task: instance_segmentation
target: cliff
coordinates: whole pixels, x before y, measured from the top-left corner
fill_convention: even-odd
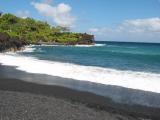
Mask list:
[[[15,51],[20,50],[24,45],[28,45],[27,44],[24,40],[21,40],[15,37],[11,37],[6,33],[0,33],[0,51],[5,51],[3,52],[8,51]]]
[[[79,34],[79,39],[78,44],[94,44],[95,42],[94,35],[90,35],[90,34],[85,33],[83,34]]]

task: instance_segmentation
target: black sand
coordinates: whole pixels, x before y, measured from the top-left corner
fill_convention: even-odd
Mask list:
[[[12,78],[8,78],[7,76],[0,76],[0,120],[142,120],[147,119],[160,120],[160,109],[136,105],[132,105],[120,104],[113,102],[111,99],[101,96],[87,92],[78,91],[64,87],[57,86],[53,85],[43,85],[27,82],[20,80]],[[1,70],[1,72],[8,72],[5,70]]]
[[[85,106],[80,104],[76,104],[70,103],[70,102],[55,98],[56,97],[48,97],[40,95],[36,95],[27,93],[16,92],[0,91],[0,119],[3,120],[115,120],[124,119],[128,119],[130,118],[126,118],[120,115],[116,115],[108,113],[104,111],[97,111],[93,109],[88,108]]]

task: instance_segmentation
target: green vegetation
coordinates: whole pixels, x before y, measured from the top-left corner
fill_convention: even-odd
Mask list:
[[[25,19],[17,17],[11,14],[2,14],[4,15],[0,15],[0,33],[6,33],[11,37],[12,37],[16,38],[20,40],[24,40],[28,43],[31,44],[35,44],[39,42],[54,42],[63,43],[74,42],[78,42],[80,39],[80,35],[82,35],[83,34],[69,32],[69,29],[65,27],[56,26],[58,27],[50,26],[48,23],[40,21],[35,20],[31,18],[27,18]]]

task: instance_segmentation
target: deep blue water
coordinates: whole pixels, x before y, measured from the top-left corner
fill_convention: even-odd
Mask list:
[[[160,73],[160,44],[148,43],[135,43],[115,42],[97,42],[97,44],[103,44],[103,46],[82,47],[72,46],[33,46],[33,48],[37,48],[33,52],[29,52],[19,53],[24,55],[36,57],[40,59],[47,60],[65,62],[73,63],[82,65],[91,66],[97,66],[107,68],[111,68],[121,70],[125,70],[138,71],[147,72]]]

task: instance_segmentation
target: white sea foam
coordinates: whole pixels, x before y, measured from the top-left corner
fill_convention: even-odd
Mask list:
[[[65,47],[67,45],[51,45],[44,44],[40,45],[32,45],[26,46],[23,52],[32,52],[36,49],[33,47],[38,46],[51,46],[49,47],[61,46]],[[101,44],[87,45],[80,45],[76,44],[78,45],[69,45],[67,46],[80,47],[101,47],[107,45],[105,44]]]
[[[55,62],[51,61],[39,60],[35,58],[21,56],[16,54],[6,54],[2,53],[4,54],[0,54],[0,61],[3,65],[16,66],[17,66],[17,69],[31,73],[37,73],[50,75],[63,77],[66,78],[71,78],[76,80],[87,81],[104,84],[109,85],[113,85],[120,86],[128,88],[136,89],[153,92],[160,93],[160,74],[148,73],[139,72],[127,71],[123,71],[112,69],[98,67],[88,66],[83,66],[74,64],[66,63]]]
[[[77,47],[101,47],[107,45],[105,44],[96,44],[92,45],[74,45]]]
[[[99,47],[107,45],[105,44],[99,44],[87,45],[82,45],[79,44],[75,45],[69,45],[67,46],[79,47]],[[41,45],[35,45],[38,46],[54,46],[52,47],[57,46],[65,46],[67,45],[47,45],[43,44]]]
[[[21,52],[33,52],[37,49],[33,47],[35,46],[33,46],[29,45],[31,46],[26,46],[24,50],[20,51]]]

